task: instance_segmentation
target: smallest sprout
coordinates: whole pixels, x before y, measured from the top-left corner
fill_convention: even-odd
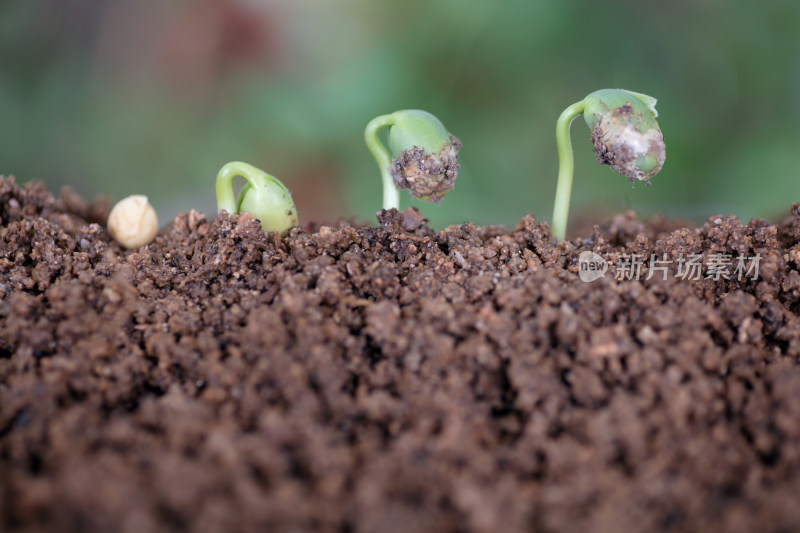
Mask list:
[[[148,201],[147,197],[143,195],[131,195],[119,201],[110,211],[107,223],[107,228],[111,236],[127,249],[134,249],[149,244],[154,238],[158,230],[158,219],[155,211]]]
[[[246,212],[257,218],[265,232],[278,232],[282,234],[298,224],[298,218],[297,211],[289,190],[278,179],[251,165],[239,161],[226,164],[219,172],[216,181],[216,192],[218,207],[218,212],[224,210],[231,214]],[[239,195],[238,201],[234,198],[232,182],[235,177],[244,177],[247,181]]]
[[[365,130],[365,142],[380,168],[383,184],[383,209],[399,208],[399,189],[407,189],[413,197],[425,201],[439,203],[454,186],[459,166],[457,156],[462,143],[446,130],[442,123],[432,114],[421,110],[400,110],[388,115],[379,116],[369,122]],[[378,140],[378,131],[388,126],[388,149]]]

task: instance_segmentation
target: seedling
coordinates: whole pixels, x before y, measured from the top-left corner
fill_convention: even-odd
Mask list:
[[[629,181],[640,180],[650,186],[650,179],[660,171],[665,160],[665,146],[663,136],[657,123],[656,98],[622,89],[604,89],[592,93],[582,100],[566,108],[557,120],[556,136],[559,159],[559,170],[552,226],[552,233],[559,242],[565,239],[574,168],[573,154],[569,132],[572,121],[582,113],[591,131],[591,138],[598,163],[610,165]]]
[[[391,114],[379,116],[369,122],[365,130],[365,142],[380,168],[383,184],[383,209],[399,208],[399,189],[408,189],[412,196],[421,200],[440,203],[443,198],[454,186],[459,166],[457,156],[461,143],[457,138],[448,133],[440,121],[430,113],[420,110],[401,110]],[[388,126],[388,150],[378,138],[378,131]]]
[[[218,211],[226,210],[229,214],[246,212],[257,218],[265,232],[278,232],[282,234],[298,224],[297,212],[289,190],[276,178],[253,166],[242,162],[231,162],[222,167],[217,176],[216,183],[216,190]],[[236,202],[232,187],[232,180],[237,177],[242,177],[247,180],[241,191]]]

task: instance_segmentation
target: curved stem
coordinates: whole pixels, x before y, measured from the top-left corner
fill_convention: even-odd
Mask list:
[[[232,181],[235,173],[229,168],[232,164],[226,164],[219,172],[216,179],[216,192],[218,212],[224,210],[230,215],[237,213],[237,207],[232,188]]]
[[[582,100],[566,108],[559,116],[556,127],[556,137],[559,160],[559,168],[552,223],[552,233],[559,242],[565,240],[574,168],[574,162],[570,136],[570,127],[573,120],[584,112],[586,102]]]
[[[249,164],[239,161],[235,161],[224,165],[218,174],[216,181],[216,191],[218,211],[225,210],[231,215],[239,212],[239,206],[233,194],[232,180],[236,177],[244,177],[247,181],[246,187],[259,185],[258,179],[262,176],[263,172]]]
[[[382,144],[378,138],[378,131],[384,127],[393,125],[394,121],[393,115],[382,115],[370,121],[366,127],[364,136],[366,144],[380,168],[383,185],[383,209],[388,210],[392,208],[399,209],[399,192],[391,175],[391,168],[392,160],[388,149]]]

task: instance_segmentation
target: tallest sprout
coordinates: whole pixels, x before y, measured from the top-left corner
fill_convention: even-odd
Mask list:
[[[582,113],[591,131],[591,138],[598,163],[610,165],[629,181],[640,180],[650,184],[649,180],[659,172],[665,160],[665,148],[663,136],[656,120],[656,99],[646,95],[621,89],[603,89],[590,94],[581,101],[573,104],[564,110],[557,121],[556,136],[559,159],[559,170],[552,225],[552,234],[560,241],[565,239],[574,168],[573,155],[569,132],[572,121]]]

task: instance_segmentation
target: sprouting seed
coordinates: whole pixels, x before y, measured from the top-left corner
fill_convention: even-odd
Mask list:
[[[251,165],[239,161],[226,164],[218,173],[216,181],[216,191],[218,211],[226,210],[229,214],[246,212],[257,218],[265,232],[278,232],[282,234],[298,224],[297,211],[289,190],[278,179]],[[232,186],[232,180],[237,177],[243,177],[247,181],[240,192],[238,202],[234,196]]]
[[[557,121],[556,136],[559,159],[559,170],[552,225],[552,234],[559,242],[565,239],[574,167],[573,154],[569,132],[572,121],[582,113],[591,133],[591,139],[598,162],[612,167],[629,181],[640,180],[649,185],[651,180],[661,169],[665,160],[665,146],[663,136],[657,122],[656,99],[647,95],[621,89],[604,89],[595,92],[564,110]]]
[[[462,143],[447,131],[443,125],[434,115],[422,110],[401,110],[391,114],[379,116],[369,122],[365,130],[365,142],[380,168],[383,182],[383,209],[399,208],[399,189],[407,189],[413,197],[424,201],[441,202],[445,195],[454,187],[459,166],[457,158]],[[388,127],[388,149],[378,140],[378,133],[383,127]]]

